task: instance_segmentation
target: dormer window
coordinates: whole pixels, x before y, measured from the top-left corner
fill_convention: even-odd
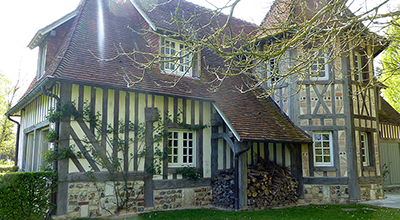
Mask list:
[[[267,86],[271,88],[282,85],[283,80],[282,79],[281,75],[279,73],[279,67],[277,63],[277,58],[271,58],[266,64],[263,62],[254,67],[254,72],[257,76],[258,77],[265,79],[267,79]]]
[[[163,59],[161,64],[161,68],[164,72],[164,73],[173,75],[182,76],[195,77],[199,75],[196,72],[196,63],[198,62],[193,62],[193,55],[189,51],[188,46],[183,42],[174,39],[166,38],[162,39],[161,46],[161,51],[163,55]]]
[[[280,76],[278,63],[277,58],[271,58],[267,64],[267,76],[269,80],[268,81],[268,86],[270,87],[274,87],[278,86],[282,84],[282,77]]]
[[[43,44],[39,46],[38,62],[37,75],[37,80],[41,79],[45,72],[46,59],[47,49],[47,45],[45,41]]]

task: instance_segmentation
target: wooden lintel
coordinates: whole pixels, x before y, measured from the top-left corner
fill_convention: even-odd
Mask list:
[[[212,135],[212,139],[219,139],[232,138],[233,136],[232,132],[226,132],[222,133],[213,133]]]
[[[211,186],[211,178],[201,178],[200,180],[194,181],[196,180],[178,179],[158,180],[154,180],[154,188],[155,190],[162,189],[172,189],[183,188],[196,187],[200,187]]]
[[[93,178],[100,182],[106,181],[110,181],[110,173],[107,171],[104,171],[100,172],[94,172],[89,175],[86,173],[71,173],[67,175],[66,180],[68,182],[88,182],[93,181]],[[143,180],[144,174],[143,172],[130,172],[126,174],[126,176],[128,181],[139,181]],[[124,176],[120,175],[114,180],[119,181],[124,181]]]

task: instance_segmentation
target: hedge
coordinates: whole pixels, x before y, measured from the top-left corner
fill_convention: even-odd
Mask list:
[[[56,176],[55,172],[45,171],[39,172],[21,172],[0,174],[0,219],[44,219],[47,211],[51,209],[53,206],[50,201],[51,191],[51,183],[55,180]]]
[[[17,170],[19,169],[18,166],[0,166],[0,173],[13,172],[19,171]]]

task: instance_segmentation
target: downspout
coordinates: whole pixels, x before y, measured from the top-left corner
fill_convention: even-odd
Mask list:
[[[45,86],[42,86],[41,89],[42,93],[45,95],[55,99],[56,101],[56,112],[59,112],[60,110],[60,99],[57,95],[50,93],[46,90]],[[58,119],[55,123],[55,129],[57,137],[56,141],[54,145],[54,151],[56,152],[58,151],[58,147],[60,128],[60,123]],[[57,193],[55,192],[51,194],[51,202],[57,206]],[[53,171],[57,173],[58,175],[58,160],[54,160],[53,163]],[[46,216],[47,217],[48,216],[50,220],[50,217],[52,214],[56,214],[53,212],[57,209],[53,209],[49,210]],[[55,186],[56,182],[52,183],[52,188],[54,192],[55,190],[56,184]]]
[[[16,124],[17,124],[17,133],[16,138],[15,155],[15,164],[13,165],[17,166],[18,164],[18,157],[19,147],[20,131],[20,123],[12,119],[10,115],[7,115],[7,118],[12,122]]]
[[[239,156],[244,153],[248,151],[250,148],[250,146],[247,147],[247,148],[237,152],[236,151],[234,155],[235,165],[235,211],[238,211],[239,207]]]

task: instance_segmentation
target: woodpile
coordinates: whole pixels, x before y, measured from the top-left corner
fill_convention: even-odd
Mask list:
[[[217,176],[216,176],[212,179],[213,193],[213,204],[216,206],[226,208],[234,208],[234,200],[235,196],[234,191],[235,181],[234,174],[234,170],[228,170],[220,172]]]
[[[247,193],[248,197],[248,206],[255,208],[260,207],[276,206],[285,205],[289,205],[295,203],[298,199],[297,189],[298,187],[298,181],[292,177],[288,168],[277,164],[269,160],[259,158],[259,163],[252,167],[248,169],[248,177],[247,181],[248,185]]]
[[[259,158],[259,163],[253,166],[248,168],[248,177],[247,181],[248,185],[247,191],[248,199],[248,206],[254,208],[288,205],[295,203],[298,199],[297,189],[298,187],[298,181],[292,177],[288,168],[277,164],[267,159]],[[234,208],[234,184],[235,179],[234,176],[234,170],[228,170],[219,173],[219,175],[213,178],[212,182],[213,190],[213,204],[219,207],[230,208]]]

